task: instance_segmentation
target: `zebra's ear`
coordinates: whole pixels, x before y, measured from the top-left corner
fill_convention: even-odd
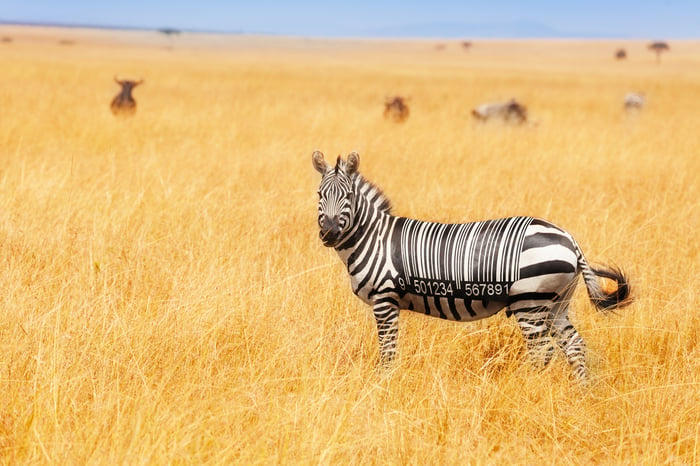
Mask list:
[[[324,175],[329,168],[329,166],[325,160],[322,152],[315,150],[312,156],[312,162],[315,169],[320,173]]]
[[[346,172],[349,176],[357,172],[359,168],[360,158],[358,153],[353,151],[353,152],[349,153],[347,157],[346,168]]]

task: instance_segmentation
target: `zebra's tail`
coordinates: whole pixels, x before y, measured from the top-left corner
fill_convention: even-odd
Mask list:
[[[630,288],[628,280],[624,273],[621,269],[613,267],[606,267],[596,268],[590,267],[577,244],[578,267],[581,272],[591,301],[599,311],[609,311],[626,306],[631,303]],[[605,278],[616,282],[616,289],[612,291],[607,291],[602,288],[599,277]]]

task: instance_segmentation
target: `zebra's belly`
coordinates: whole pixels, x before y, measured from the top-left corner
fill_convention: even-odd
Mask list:
[[[473,321],[489,317],[495,314],[508,305],[507,300],[467,299],[457,297],[440,295],[422,295],[407,293],[401,297],[399,304],[402,309],[406,309],[447,320],[462,321]]]

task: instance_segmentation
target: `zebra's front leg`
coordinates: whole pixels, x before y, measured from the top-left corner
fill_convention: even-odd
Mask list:
[[[374,302],[373,310],[377,325],[380,357],[380,363],[382,367],[389,367],[394,359],[396,351],[396,343],[398,331],[398,325],[399,311],[398,304],[392,299],[381,299]]]

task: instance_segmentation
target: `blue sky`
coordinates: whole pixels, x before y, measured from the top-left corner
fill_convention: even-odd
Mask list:
[[[184,30],[277,34],[320,37],[591,37],[639,38],[646,39],[700,38],[700,0],[596,0],[569,2],[558,0],[489,0],[473,1],[435,0],[431,1],[399,0],[359,0],[338,2],[333,0],[261,0],[249,1],[201,0],[197,1],[123,0],[102,2],[91,0],[0,0],[0,22],[31,22],[150,28],[171,27]]]

